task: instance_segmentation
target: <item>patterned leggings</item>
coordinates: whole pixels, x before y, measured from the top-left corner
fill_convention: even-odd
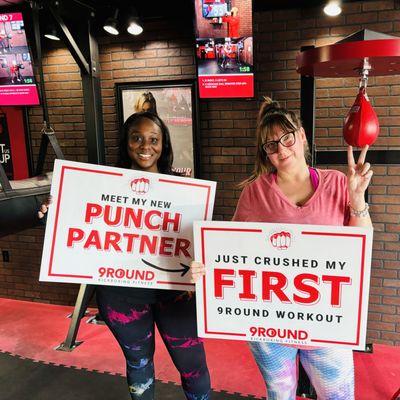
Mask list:
[[[317,393],[318,400],[354,400],[354,375],[353,356],[352,351],[348,349],[332,348],[321,348],[310,350],[300,350],[295,348],[273,343],[257,342],[249,342],[250,348],[266,383],[267,387],[267,396],[268,400],[296,400],[297,372],[296,358],[298,353],[301,362],[309,377]]]
[[[197,337],[195,297],[184,292],[171,300],[154,304],[132,304],[126,299],[107,296],[103,294],[101,290],[97,290],[97,301],[100,314],[118,341],[126,358],[127,366],[127,379],[132,400],[154,400],[154,368],[153,357],[155,348],[154,331],[154,324],[156,324],[174,364],[180,373],[182,385],[187,400],[210,400],[210,379],[207,367],[202,339]]]

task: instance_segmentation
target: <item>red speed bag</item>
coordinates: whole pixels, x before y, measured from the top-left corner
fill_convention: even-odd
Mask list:
[[[346,117],[343,130],[344,139],[349,145],[357,147],[363,147],[366,145],[372,145],[377,139],[379,132],[379,122],[376,114],[369,101],[365,92],[365,88],[361,88],[352,107]]]

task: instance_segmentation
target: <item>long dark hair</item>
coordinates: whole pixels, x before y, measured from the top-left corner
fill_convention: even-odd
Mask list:
[[[142,118],[146,118],[152,121],[160,128],[162,135],[162,150],[160,158],[158,160],[157,165],[159,173],[172,174],[173,154],[169,130],[165,123],[161,119],[159,116],[151,112],[139,112],[131,115],[125,122],[122,127],[118,163],[117,161],[117,166],[123,168],[131,168],[132,164],[132,160],[129,156],[127,148],[128,144],[128,136],[131,130]]]

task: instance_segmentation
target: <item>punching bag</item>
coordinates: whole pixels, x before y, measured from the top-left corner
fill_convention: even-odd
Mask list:
[[[365,87],[361,87],[354,103],[346,117],[343,130],[344,140],[350,145],[356,147],[363,147],[366,145],[372,145],[377,139],[379,132],[379,122],[376,114],[370,103],[365,91]]]

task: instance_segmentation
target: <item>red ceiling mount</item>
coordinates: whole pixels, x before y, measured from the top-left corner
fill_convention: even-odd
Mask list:
[[[368,30],[362,30],[334,44],[310,49],[303,51],[296,56],[297,72],[304,76],[335,77],[344,77],[350,76],[359,77],[367,63],[369,65],[368,72],[369,76],[390,75],[400,74],[400,38]]]

